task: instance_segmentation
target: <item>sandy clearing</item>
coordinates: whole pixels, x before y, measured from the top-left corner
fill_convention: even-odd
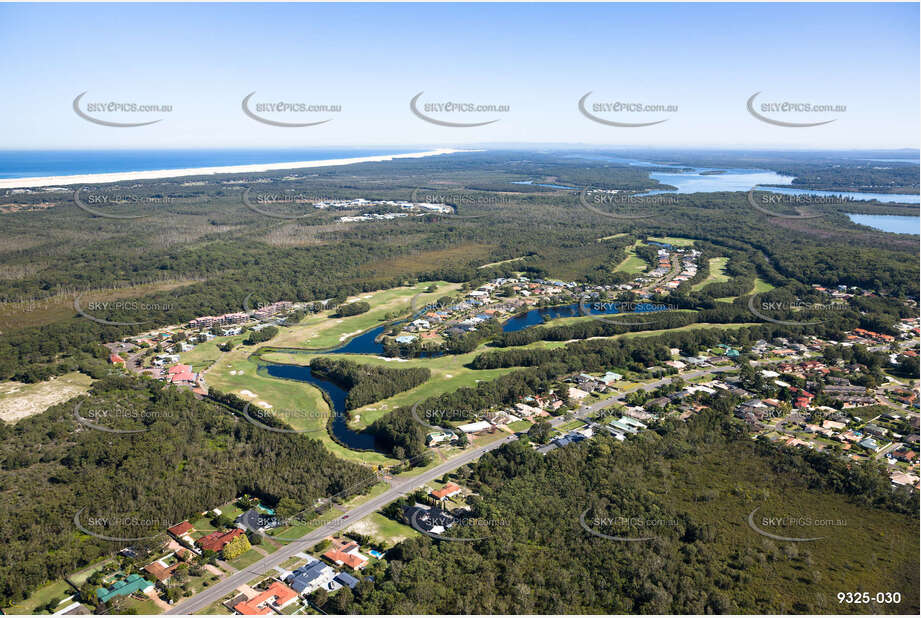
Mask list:
[[[0,394],[6,395],[0,402],[0,420],[12,423],[27,417],[41,413],[50,407],[66,401],[86,392],[89,388],[74,384],[69,384],[60,380],[50,380],[43,383],[31,385],[15,382],[8,382],[0,385]]]
[[[242,396],[249,398],[255,398],[257,395],[251,391],[247,389],[242,389],[244,390],[239,391]]]
[[[270,409],[274,406],[264,401],[258,401],[257,404],[258,406],[263,408],[264,409]]]
[[[353,332],[344,334],[340,336],[339,341],[342,342],[351,337],[359,334],[364,331],[360,330],[359,330]]]

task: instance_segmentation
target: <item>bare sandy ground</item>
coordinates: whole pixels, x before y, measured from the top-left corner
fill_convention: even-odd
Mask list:
[[[0,385],[0,416],[0,420],[12,423],[32,415],[39,414],[52,406],[70,399],[87,391],[88,387],[65,380],[59,379],[53,379],[37,384],[27,384],[16,382],[5,382]]]
[[[25,188],[109,183],[127,181],[158,179],[219,174],[254,173],[283,170],[313,168],[373,162],[384,162],[398,159],[417,158],[470,151],[445,148],[414,153],[294,162],[191,168],[93,174],[23,178],[0,179],[0,188]]]

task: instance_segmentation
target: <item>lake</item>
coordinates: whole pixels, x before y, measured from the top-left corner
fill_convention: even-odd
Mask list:
[[[730,192],[749,191],[756,188],[762,191],[795,195],[840,196],[845,199],[860,200],[875,200],[884,203],[920,204],[921,196],[917,195],[890,194],[861,192],[827,191],[771,186],[765,185],[791,185],[795,177],[782,175],[770,170],[751,168],[713,168],[688,166],[666,163],[657,163],[628,158],[602,155],[572,155],[572,158],[606,161],[637,167],[672,168],[680,171],[654,171],[649,174],[650,178],[662,183],[676,187],[676,190],[653,190],[640,195],[680,194],[718,192]]]
[[[530,327],[544,324],[545,320],[569,317],[581,317],[587,315],[610,315],[620,313],[616,307],[614,301],[605,302],[602,309],[594,308],[598,304],[602,304],[587,301],[583,310],[578,302],[562,306],[537,308],[532,309],[519,316],[513,317],[504,322],[502,326],[502,332],[516,332]],[[649,309],[645,311],[641,308],[634,313],[645,313],[671,309],[666,306],[659,306],[652,303],[643,303],[644,305],[648,304]]]
[[[346,403],[347,391],[330,381],[314,376],[310,367],[306,366],[264,363],[263,366],[267,374],[272,377],[308,383],[324,391],[333,403],[335,414],[331,424],[331,433],[340,442],[351,449],[384,451],[378,448],[375,436],[369,433],[355,431],[348,427],[347,420]]]
[[[871,227],[882,231],[894,233],[919,235],[919,223],[921,223],[921,219],[917,216],[885,215],[853,214],[846,213],[850,220],[854,223]]]

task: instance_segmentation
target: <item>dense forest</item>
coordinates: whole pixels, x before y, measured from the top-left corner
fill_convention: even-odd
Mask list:
[[[313,505],[316,500],[368,482],[374,477],[368,469],[333,456],[318,442],[303,435],[266,431],[231,414],[227,409],[157,383],[107,377],[96,382],[90,394],[10,425],[0,423],[0,537],[5,545],[0,562],[0,604],[20,600],[32,589],[94,561],[99,556],[121,550],[127,543],[108,542],[81,532],[75,526],[75,517],[79,512],[81,525],[92,533],[111,537],[136,538],[159,534],[171,525],[248,492],[274,505],[284,497],[301,505]],[[113,429],[135,433],[113,433]]]
[[[614,285],[631,278],[617,268],[635,241],[663,235],[694,239],[702,253],[701,272],[667,299],[680,309],[656,315],[656,324],[636,328],[591,321],[500,334],[497,324],[449,340],[446,353],[468,353],[490,338],[490,348],[472,360],[473,369],[517,368],[503,377],[426,400],[423,408],[473,414],[545,390],[567,372],[623,368],[639,372],[665,359],[672,345],[686,354],[726,341],[744,348],[759,338],[813,334],[833,338],[856,326],[890,334],[897,319],[916,313],[919,275],[916,239],[856,227],[836,206],[816,207],[823,217],[806,220],[777,218],[753,211],[743,193],[682,194],[647,219],[624,222],[582,207],[577,192],[516,183],[531,180],[633,193],[662,187],[642,169],[604,157],[493,151],[332,169],[132,182],[132,195],[170,199],[131,201],[138,221],[95,218],[75,206],[71,191],[0,192],[6,208],[0,215],[0,380],[35,382],[79,369],[97,380],[90,395],[0,428],[0,535],[7,547],[0,565],[0,601],[18,600],[31,589],[120,547],[74,530],[74,515],[83,508],[88,519],[135,517],[167,526],[247,491],[273,505],[282,498],[303,506],[368,480],[369,470],[344,462],[304,436],[264,431],[234,415],[243,401],[215,393],[216,404],[154,384],[112,377],[103,344],[162,325],[247,309],[254,294],[265,304],[286,300],[339,305],[340,316],[365,307],[361,302],[342,305],[348,297],[421,281],[471,282],[514,274]],[[834,477],[847,494],[852,472],[828,467],[828,479],[814,478],[821,462],[780,460],[734,438],[724,419],[706,417],[701,423],[625,449],[582,446],[541,459],[514,446],[485,458],[468,481],[488,500],[507,500],[492,490],[509,478],[518,534],[492,549],[438,546],[425,539],[404,543],[372,586],[361,582],[353,611],[548,612],[563,606],[586,611],[742,611],[753,606],[790,609],[774,596],[761,606],[750,579],[771,575],[763,565],[793,564],[814,580],[808,560],[771,547],[730,552],[695,533],[704,511],[665,503],[662,509],[690,509],[680,536],[643,563],[639,547],[612,553],[572,525],[573,500],[615,499],[621,474],[601,474],[613,469],[656,475],[661,460],[689,463],[686,454],[734,453],[718,470],[730,470],[739,459],[790,471],[804,483],[823,492]],[[752,166],[797,174],[802,185],[895,192],[917,190],[917,177],[898,169],[862,171],[863,162],[762,153],[733,154],[675,152],[666,156],[683,164]],[[276,205],[298,220],[266,218],[243,204],[244,182],[260,186],[260,191],[343,198],[408,200],[417,188],[438,193],[464,217],[430,215],[367,223],[337,223],[338,211],[308,210],[294,200]],[[767,323],[733,330],[685,330],[615,341],[589,338],[707,323],[718,325],[763,322],[747,308],[759,281],[776,288],[759,296],[759,302],[824,301],[813,285],[866,288],[817,326],[791,327]],[[429,378],[427,370],[377,368],[317,358],[310,366],[349,388],[349,409],[416,387]],[[422,453],[426,428],[405,407],[375,421],[372,430],[398,459]],[[691,289],[708,275],[707,257],[728,257],[725,281]],[[388,354],[414,356],[427,351],[420,344],[388,347]],[[624,485],[625,496],[653,509],[642,489]],[[516,345],[578,340],[553,350]],[[108,530],[109,536],[143,536],[148,530]],[[875,475],[862,488],[877,498]],[[114,298],[137,302],[91,308]],[[125,186],[111,185],[97,190],[125,193]],[[832,608],[817,602],[796,610]],[[267,326],[252,342],[276,332]],[[126,409],[135,415],[98,413]],[[730,483],[715,495],[732,495]]]
[[[423,536],[404,541],[387,553],[387,561],[372,566],[366,579],[345,602],[324,607],[336,613],[463,614],[641,613],[650,614],[882,612],[912,614],[918,613],[917,530],[918,495],[892,491],[884,473],[874,462],[858,466],[827,454],[778,448],[770,443],[753,443],[726,410],[708,409],[687,422],[671,421],[622,444],[604,436],[542,456],[517,442],[483,456],[477,464],[460,469],[454,480],[478,493],[466,501],[481,540],[469,542],[439,541]],[[785,543],[757,535],[745,522],[755,508],[770,514],[844,520],[847,525],[822,529],[823,540],[810,543]],[[902,590],[902,602],[899,606],[842,607],[834,597],[838,590]],[[579,521],[595,532],[622,537],[651,537],[647,542],[620,542],[591,534]],[[399,519],[403,507],[426,497],[413,495],[385,510]],[[805,530],[793,528],[788,534],[802,537]]]
[[[426,368],[407,368],[403,369],[384,367],[377,367],[345,360],[337,360],[321,357],[311,359],[310,367],[314,375],[332,382],[347,390],[346,409],[351,410],[392,396],[420,385],[430,378],[431,372]]]
[[[71,192],[3,193],[4,200],[21,208],[0,215],[0,379],[40,380],[65,371],[59,364],[78,354],[106,357],[100,345],[160,324],[180,323],[199,316],[242,310],[255,292],[263,302],[338,299],[410,282],[432,280],[469,281],[509,267],[479,268],[482,264],[523,257],[520,267],[529,274],[602,283],[621,283],[626,274],[614,270],[632,236],[675,235],[709,243],[711,256],[729,250],[732,282],[707,286],[708,299],[748,293],[756,275],[779,288],[793,283],[859,286],[900,298],[916,298],[918,293],[917,243],[911,239],[855,226],[834,206],[822,206],[820,219],[796,220],[773,218],[753,210],[741,192],[677,195],[674,204],[652,208],[653,218],[631,221],[610,219],[582,207],[576,193],[512,182],[546,177],[573,187],[592,186],[630,192],[656,187],[646,170],[604,159],[500,152],[459,154],[440,161],[396,160],[384,170],[371,164],[322,169],[309,177],[279,173],[254,174],[242,177],[203,177],[195,184],[174,180],[142,181],[131,186],[137,197],[170,197],[167,205],[139,200],[130,206],[146,217],[135,221],[94,218],[74,206]],[[261,216],[242,204],[240,182],[255,182],[265,191],[379,199],[407,199],[421,184],[425,188],[449,181],[452,189],[441,193],[462,213],[484,216],[464,219],[431,215],[370,223],[336,223],[336,213],[318,210],[291,222]],[[138,304],[104,308],[91,314],[100,320],[141,324],[111,325],[82,317],[71,306],[78,296],[82,305],[127,297]],[[735,163],[771,167],[806,164],[802,158],[763,154],[736,155]],[[717,154],[674,153],[686,165],[702,164]],[[858,163],[818,158],[821,169],[852,169]],[[463,352],[477,341],[458,339],[455,352]],[[125,191],[115,185],[97,191]]]

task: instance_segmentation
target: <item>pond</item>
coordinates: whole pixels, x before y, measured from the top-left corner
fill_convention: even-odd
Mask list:
[[[356,431],[348,427],[347,421],[346,398],[349,392],[332,382],[313,375],[310,366],[291,365],[267,363],[261,365],[269,376],[279,378],[309,383],[325,392],[328,396],[333,405],[335,413],[331,425],[331,433],[342,444],[351,449],[384,451],[378,447],[375,436],[370,433]]]

